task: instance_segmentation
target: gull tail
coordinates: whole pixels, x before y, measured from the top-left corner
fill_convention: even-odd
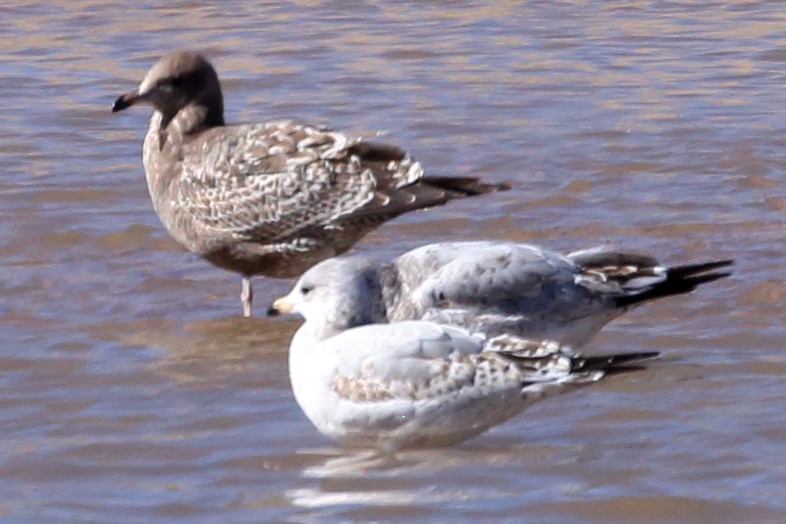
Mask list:
[[[616,304],[620,307],[629,307],[660,298],[688,293],[693,291],[700,285],[731,276],[731,271],[716,271],[714,270],[730,267],[735,263],[732,259],[702,263],[671,267],[666,269],[665,279],[642,287],[642,289],[625,295],[616,297]]]
[[[473,196],[511,189],[511,185],[507,183],[495,183],[483,182],[479,178],[471,177],[422,176],[422,167],[417,163],[413,163],[410,158],[408,162],[406,152],[402,149],[393,145],[370,142],[359,142],[348,147],[347,151],[351,154],[359,156],[364,162],[373,162],[385,164],[391,163],[408,168],[404,178],[415,175],[411,181],[416,186],[425,186],[446,192],[449,198],[455,198],[465,196]],[[379,187],[383,189],[387,188],[391,182],[395,185],[401,184],[401,174],[397,173],[389,180],[378,180]],[[408,171],[415,167],[414,171]]]

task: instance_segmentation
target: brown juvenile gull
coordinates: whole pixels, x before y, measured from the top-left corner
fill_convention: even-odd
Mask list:
[[[388,264],[363,257],[337,257],[319,263],[304,273],[288,295],[275,301],[268,313],[289,312],[293,303],[304,303],[301,297],[307,295],[315,300],[322,296],[335,297],[336,310],[331,313],[351,322],[343,329],[374,323],[426,320],[460,327],[489,336],[512,335],[519,337],[556,340],[577,348],[589,342],[604,325],[632,308],[655,299],[688,293],[703,284],[729,276],[729,271],[716,271],[734,264],[731,259],[667,267],[651,256],[622,252],[606,247],[577,251],[564,256],[533,245],[506,242],[476,241],[429,244],[405,253]]]
[[[322,128],[284,120],[238,125],[225,125],[222,92],[216,71],[204,57],[183,49],[164,56],[148,72],[137,89],[118,97],[112,108],[113,113],[145,101],[155,108],[143,146],[143,161],[149,190],[157,215],[176,241],[215,265],[243,275],[242,299],[245,316],[250,316],[252,301],[251,277],[258,274],[281,278],[295,277],[319,261],[346,251],[370,230],[403,213],[442,204],[452,199],[507,189],[506,184],[487,184],[474,177],[425,177],[421,165],[396,146],[363,142],[361,138]]]

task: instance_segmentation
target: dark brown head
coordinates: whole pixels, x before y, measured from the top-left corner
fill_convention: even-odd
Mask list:
[[[118,112],[138,103],[147,102],[164,115],[165,120],[169,120],[186,106],[195,105],[204,107],[207,111],[207,119],[211,125],[223,125],[223,99],[217,73],[209,62],[201,55],[185,50],[177,50],[163,57],[149,70],[137,89],[121,96],[113,103],[112,112]]]

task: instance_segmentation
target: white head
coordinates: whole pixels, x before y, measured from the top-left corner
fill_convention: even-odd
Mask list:
[[[355,257],[328,259],[314,266],[301,276],[289,294],[275,300],[268,311],[268,315],[276,315],[280,313],[296,313],[304,317],[307,323],[325,333],[335,333],[358,326],[386,321],[386,314],[379,277],[379,265],[371,260]]]

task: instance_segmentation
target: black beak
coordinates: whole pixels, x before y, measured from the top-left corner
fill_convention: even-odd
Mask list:
[[[281,313],[278,309],[271,305],[267,310],[265,314],[269,317],[273,317],[277,316]]]
[[[140,97],[138,92],[139,91],[135,90],[120,96],[116,99],[112,106],[112,111],[113,113],[121,111],[133,105],[138,101]]]

